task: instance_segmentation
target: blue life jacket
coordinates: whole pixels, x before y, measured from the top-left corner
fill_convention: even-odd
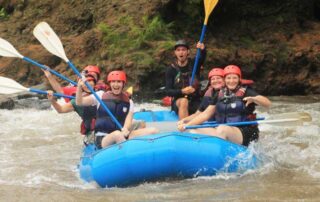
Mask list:
[[[203,97],[201,103],[201,109],[199,108],[200,111],[204,111],[210,104],[208,103],[210,103],[210,99],[216,95],[217,91],[214,89],[210,87],[211,88],[208,88]],[[215,121],[215,116],[214,113],[208,121]]]
[[[218,124],[219,123],[223,123],[236,122],[247,121],[252,119],[248,117],[254,117],[253,113],[254,109],[254,107],[249,110],[248,109],[245,105],[243,99],[247,88],[245,87],[238,86],[235,90],[236,91],[231,91],[224,87],[224,88],[220,90],[218,96],[218,100],[216,104],[215,118]]]
[[[129,112],[130,104],[130,100],[128,96],[126,94],[122,93],[119,95],[115,95],[110,91],[106,91],[108,92],[104,92],[102,96],[102,100],[104,103],[119,122],[123,126],[127,115]],[[97,116],[95,126],[95,132],[111,133],[112,132],[116,130],[120,130],[116,125],[112,119],[102,106],[100,105],[97,111]]]

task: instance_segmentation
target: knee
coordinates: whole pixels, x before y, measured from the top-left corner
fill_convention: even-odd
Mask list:
[[[226,136],[227,126],[220,125],[220,127],[219,125],[216,129],[216,132],[219,137],[221,137],[225,138]]]
[[[180,101],[178,107],[188,107],[188,99],[184,98],[180,98]]]
[[[200,132],[196,129],[192,129],[188,131],[191,133],[198,133]]]
[[[151,134],[155,134],[160,132],[159,129],[152,127],[150,128],[149,129]]]
[[[140,124],[139,128],[146,128],[146,124],[145,121],[141,121]]]

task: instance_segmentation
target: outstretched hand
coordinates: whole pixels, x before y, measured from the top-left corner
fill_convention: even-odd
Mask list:
[[[186,124],[181,124],[177,126],[177,129],[182,132],[186,130],[186,128],[185,130]]]
[[[76,84],[80,87],[84,87],[85,85],[86,78],[84,77],[78,79],[78,84]]]
[[[251,103],[255,103],[255,98],[253,97],[244,97],[246,98],[242,98],[244,99],[242,100],[246,102],[246,106],[250,105]]]

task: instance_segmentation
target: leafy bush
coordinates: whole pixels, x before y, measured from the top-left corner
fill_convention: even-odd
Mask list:
[[[9,16],[8,15],[6,11],[3,7],[0,7],[0,19],[5,19]]]
[[[173,23],[165,24],[159,16],[156,16],[150,19],[146,16],[142,17],[142,20],[138,22],[129,16],[123,16],[113,25],[108,25],[104,23],[99,24],[98,27],[103,34],[103,40],[108,50],[108,55],[111,60],[120,54],[124,55],[128,55],[128,57],[135,62],[140,65],[150,65],[154,62],[153,60],[155,53],[161,49],[171,49],[174,43],[173,36],[170,31]],[[153,50],[151,51],[140,51],[142,50]]]

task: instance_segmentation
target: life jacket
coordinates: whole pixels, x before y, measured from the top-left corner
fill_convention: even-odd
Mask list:
[[[73,100],[69,103],[71,103],[73,107],[77,114],[81,117],[82,121],[80,125],[80,133],[83,135],[87,135],[92,131],[94,131],[95,122],[97,109],[96,110],[96,106],[80,106],[76,105],[75,100]],[[86,96],[90,95],[91,94],[87,94]]]
[[[108,92],[104,92],[101,99],[110,111],[115,117],[119,122],[122,125],[124,125],[125,120],[128,113],[129,113],[130,103],[129,97],[124,93],[122,93],[119,95],[115,95],[110,91],[106,91]],[[100,105],[97,111],[97,116],[95,126],[95,132],[111,133],[112,132],[119,129],[112,119],[102,106]]]
[[[83,110],[82,121],[80,126],[80,130],[81,134],[86,135],[90,133],[92,131],[94,131],[95,125],[96,115],[97,111],[96,106],[86,106],[82,108],[84,109]]]
[[[241,79],[241,85],[250,86],[248,85],[253,85],[254,83],[254,81],[253,80]]]
[[[225,87],[219,91],[218,95],[218,99],[216,105],[215,118],[218,124],[219,123],[239,122],[243,121],[254,120],[255,116],[253,113],[255,107],[253,103],[250,107],[250,104],[247,108],[243,100],[247,87],[239,86],[233,91],[230,91],[226,88]]]
[[[204,111],[210,104],[210,99],[216,95],[219,92],[211,87],[209,87],[205,93],[202,99],[201,109]],[[215,121],[215,114],[213,114],[208,121]]]

